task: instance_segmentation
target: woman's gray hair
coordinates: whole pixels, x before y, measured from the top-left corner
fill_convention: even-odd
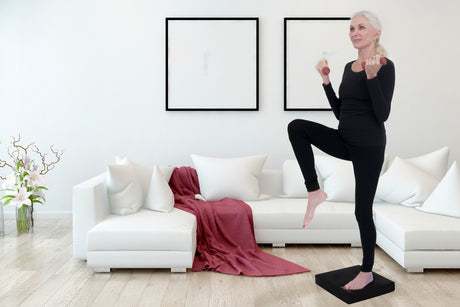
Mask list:
[[[369,11],[361,11],[354,13],[351,18],[352,19],[357,16],[361,15],[365,17],[376,31],[382,31],[382,27],[380,22],[377,16],[373,13]],[[376,52],[384,56],[388,55],[387,54],[386,50],[384,48],[380,43],[380,37],[376,40],[375,49],[376,47]]]

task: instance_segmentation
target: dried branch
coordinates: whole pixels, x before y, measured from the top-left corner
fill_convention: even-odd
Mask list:
[[[55,155],[55,160],[50,162],[46,162],[46,157],[49,153],[43,154],[35,143],[34,141],[26,146],[18,144],[21,140],[21,135],[19,134],[18,138],[12,137],[11,146],[7,148],[8,154],[14,161],[13,165],[8,163],[4,160],[0,160],[0,168],[8,166],[14,170],[16,166],[14,165],[20,158],[23,152],[23,156],[28,155],[28,151],[30,150],[34,152],[40,156],[42,167],[40,174],[43,175],[54,169],[55,165],[59,162],[63,154],[63,150],[60,151],[54,148],[54,145],[50,146],[51,152]],[[0,176],[1,179],[5,180],[6,178]]]
[[[11,152],[10,153],[11,147],[11,145],[8,149],[8,155],[14,160],[12,161],[16,161],[16,157],[20,156],[19,155],[19,149],[15,148],[15,150]]]
[[[8,163],[6,162],[8,161],[2,160],[0,158],[0,168],[3,168],[7,166],[11,168],[12,169],[14,169],[12,165]],[[6,177],[4,177],[0,175],[0,179],[5,180],[6,180]],[[11,154],[9,152],[9,147],[8,149],[8,153],[9,153],[11,157]]]
[[[10,166],[8,167],[12,168],[14,167],[5,161],[4,160],[0,160],[0,168],[2,168],[6,166]]]
[[[44,169],[45,171],[46,167],[46,162],[45,158],[46,154],[42,154],[37,146],[36,145],[32,148],[32,152],[33,151],[39,155],[41,159],[43,167],[43,170],[39,173],[41,174]]]
[[[8,149],[7,151],[9,156],[16,162],[20,155],[21,151],[21,149],[24,153],[24,155],[27,155],[29,149],[32,145],[33,147],[35,143],[33,142],[29,144],[25,147],[21,145],[17,144],[19,143],[21,139],[21,135],[19,134],[17,141],[15,137],[12,137],[13,140],[11,142],[12,146],[8,147]]]
[[[54,149],[54,145],[51,145],[50,148],[51,152],[55,155],[56,159],[56,160],[49,163],[46,163],[46,155],[48,155],[48,153],[45,154],[41,153],[36,145],[35,144],[33,148],[32,146],[32,150],[37,153],[40,157],[42,162],[42,168],[44,168],[40,171],[40,175],[44,175],[50,171],[54,169],[55,165],[59,162],[63,154],[63,150],[59,151],[59,150]]]
[[[19,143],[21,139],[21,135],[19,133],[18,140],[15,139],[15,137],[11,137],[13,138],[12,145],[15,148],[17,148],[18,153],[20,148],[21,149],[23,150],[25,155],[27,155],[29,147],[33,146],[34,144],[34,142],[31,143],[25,147],[22,146],[17,143]]]

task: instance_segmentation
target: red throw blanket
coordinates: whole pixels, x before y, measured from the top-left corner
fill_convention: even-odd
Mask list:
[[[192,271],[212,271],[235,275],[260,276],[269,276],[290,274],[304,272],[309,272],[309,270],[298,265],[262,251],[255,242],[252,210],[244,201],[227,198],[217,201],[204,201],[195,199],[195,194],[200,194],[198,178],[196,170],[190,167],[175,168],[169,183],[175,198],[175,207],[195,215],[197,220],[197,246]]]

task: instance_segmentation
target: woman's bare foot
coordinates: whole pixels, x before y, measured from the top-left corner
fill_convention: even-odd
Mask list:
[[[313,218],[315,210],[320,204],[326,200],[327,196],[325,192],[320,189],[317,190],[312,192],[308,192],[308,200],[306,213],[303,222],[303,227],[305,228]]]
[[[371,282],[373,281],[373,276],[372,272],[360,272],[355,278],[343,287],[343,289],[348,290],[358,290],[362,289],[366,286]]]

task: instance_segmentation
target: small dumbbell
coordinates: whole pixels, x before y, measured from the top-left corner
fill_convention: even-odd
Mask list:
[[[383,65],[387,65],[387,61],[385,57],[381,57],[380,60],[380,64]],[[365,69],[366,63],[366,61],[363,61],[361,64],[362,68]]]

